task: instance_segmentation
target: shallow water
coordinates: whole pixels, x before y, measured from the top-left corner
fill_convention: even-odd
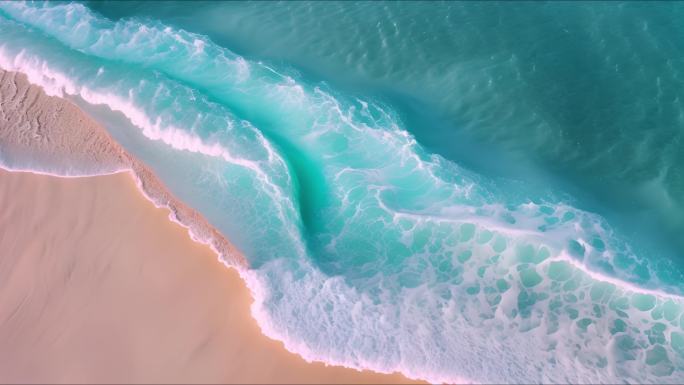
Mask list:
[[[682,6],[670,3],[644,8],[642,4],[355,3],[174,3],[167,6],[115,2],[84,5],[3,3],[0,12],[0,68],[23,71],[50,93],[75,98],[130,151],[148,164],[178,197],[202,213],[243,250],[252,268],[242,272],[257,299],[253,312],[265,332],[307,358],[382,371],[395,371],[432,381],[519,382],[681,382],[684,365],[681,240],[673,234],[683,229],[680,108],[681,29],[676,21]]]

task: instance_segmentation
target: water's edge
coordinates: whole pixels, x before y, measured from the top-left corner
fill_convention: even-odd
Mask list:
[[[6,124],[0,125],[0,169],[10,172],[23,172],[59,178],[83,178],[128,173],[134,181],[141,195],[156,207],[168,210],[168,219],[186,229],[192,241],[209,247],[216,255],[219,262],[227,268],[235,269],[249,290],[254,301],[250,310],[263,335],[274,340],[284,342],[285,349],[309,362],[318,362],[360,371],[366,370],[384,374],[400,373],[413,381],[424,379],[399,372],[381,371],[373,368],[348,366],[342,363],[313,360],[301,354],[264,323],[268,317],[256,306],[264,301],[257,279],[250,271],[249,263],[236,247],[200,214],[172,195],[159,179],[145,164],[130,154],[102,127],[77,105],[64,98],[46,95],[41,85],[30,83],[24,73],[0,69],[0,117],[7,117]],[[52,161],[58,166],[50,170],[50,164],[31,165],[21,164],[30,159],[29,154],[43,162]],[[36,99],[30,104],[37,107],[35,111],[29,111],[24,104],[26,94]],[[89,168],[74,169],[70,163],[74,159],[88,163]],[[38,122],[37,115],[54,115],[54,120]],[[79,119],[80,125],[64,125],[66,120]],[[27,134],[21,130],[27,126],[35,130]],[[41,140],[24,140],[28,137]],[[59,114],[54,114],[55,109],[59,109]]]

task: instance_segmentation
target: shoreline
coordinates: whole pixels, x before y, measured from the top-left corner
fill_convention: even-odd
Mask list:
[[[0,70],[0,96],[5,100],[0,109],[0,123],[4,123],[5,129],[0,128],[0,159],[5,165],[0,165],[0,173],[26,173],[49,178],[88,179],[114,176],[126,172],[134,179],[138,192],[157,209],[162,208],[167,209],[167,220],[184,228],[192,241],[198,244],[209,246],[222,266],[235,268],[235,273],[239,275],[240,269],[248,268],[248,263],[235,247],[200,214],[172,196],[154,174],[143,164],[125,151],[102,127],[79,108],[67,100],[54,96],[48,96],[39,86],[30,84],[25,74]],[[281,341],[273,340],[262,333],[259,326],[260,336],[276,343],[283,352],[294,357],[305,365],[320,365],[342,379],[350,373],[368,377],[370,382],[412,382],[399,373],[387,374],[318,362],[307,362],[299,355],[286,349]],[[20,162],[34,158],[26,154],[35,155],[41,164],[53,166],[54,170],[36,170]],[[80,163],[85,162],[99,171],[80,174],[73,173],[74,167]],[[247,316],[257,325],[251,311],[247,309]],[[240,283],[247,291],[247,284],[241,276]],[[361,378],[356,378],[354,382],[366,382]],[[331,377],[326,381],[337,381]],[[299,378],[297,382],[303,382],[304,378]],[[29,99],[29,107],[24,106]],[[254,301],[253,294],[249,298]]]
[[[55,170],[38,171],[29,167],[0,166],[7,170],[23,170],[61,177],[75,177],[105,175],[129,170],[136,179],[142,193],[156,206],[167,207],[171,212],[170,219],[177,221],[187,228],[194,240],[210,245],[226,263],[247,267],[247,262],[231,243],[201,215],[168,192],[161,181],[141,162],[131,155],[109,135],[107,131],[74,104],[62,98],[47,95],[39,86],[30,83],[26,75],[18,72],[11,72],[0,69],[0,95],[7,100],[0,109],[0,118],[4,118],[6,129],[0,131],[0,148],[5,162],[26,162],[27,154],[37,157],[42,165],[54,165]],[[81,174],[69,174],[74,168],[83,163],[87,164],[93,169]],[[25,108],[24,103],[31,99],[29,107]]]
[[[213,250],[188,238],[183,227],[168,220],[169,210],[151,204],[140,196],[134,179],[127,173],[78,178],[63,178],[0,170],[0,201],[4,203],[0,223],[13,226],[0,237],[3,254],[0,260],[0,325],[0,345],[13,349],[0,349],[0,376],[3,382],[52,382],[71,383],[160,382],[355,383],[391,383],[408,382],[403,377],[306,362],[297,355],[287,351],[281,343],[264,336],[249,310],[253,297],[236,269],[227,269],[216,258]]]

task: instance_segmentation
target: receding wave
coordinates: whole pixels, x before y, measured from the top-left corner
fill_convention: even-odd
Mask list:
[[[129,152],[144,160],[175,194],[203,215],[246,254],[250,267],[240,271],[256,298],[252,312],[267,335],[284,341],[287,348],[308,359],[386,372],[400,371],[408,376],[438,382],[683,382],[684,346],[682,287],[663,281],[647,255],[635,255],[628,241],[598,215],[580,210],[553,196],[527,197],[517,184],[491,180],[421,148],[391,106],[305,81],[259,62],[248,61],[202,36],[139,18],[112,22],[77,4],[34,5],[3,2],[0,13],[0,68],[22,72],[52,95],[76,98],[126,117],[124,122],[92,113]]]

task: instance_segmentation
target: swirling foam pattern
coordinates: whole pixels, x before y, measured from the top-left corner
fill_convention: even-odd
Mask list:
[[[104,106],[125,116],[128,127],[99,117],[115,137],[132,152],[147,162],[179,197],[201,212],[244,251],[252,267],[242,272],[257,300],[252,311],[266,334],[284,341],[287,347],[308,359],[382,371],[400,371],[414,378],[452,382],[684,382],[684,307],[679,286],[663,279],[647,255],[636,255],[627,240],[600,216],[576,208],[551,194],[529,197],[518,183],[489,179],[421,148],[392,107],[371,99],[341,93],[322,83],[312,83],[260,62],[247,60],[201,36],[148,19],[126,19],[114,22],[93,13],[83,5],[2,3],[0,12],[0,67],[23,72],[48,92]]]

